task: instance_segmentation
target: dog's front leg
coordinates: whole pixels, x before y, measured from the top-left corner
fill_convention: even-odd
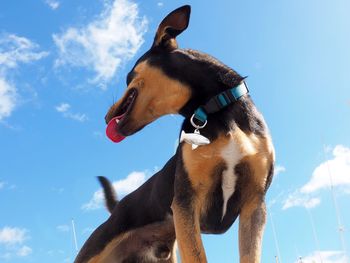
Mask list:
[[[257,197],[250,201],[244,204],[241,210],[239,218],[239,243],[240,259],[240,263],[256,263],[260,262],[262,240],[264,228],[266,221],[266,207],[263,195],[262,197]]]
[[[207,262],[200,234],[199,204],[197,195],[193,189],[186,173],[181,167],[181,172],[176,174],[174,198],[171,206],[173,214],[176,236],[181,258],[181,262],[186,263],[203,263]]]
[[[192,209],[188,209],[187,207],[183,207],[181,203],[178,202],[174,199],[172,206],[174,221],[176,236],[177,241],[180,253],[181,262],[186,263],[202,263],[207,262],[200,234],[200,229],[198,217],[197,212]]]

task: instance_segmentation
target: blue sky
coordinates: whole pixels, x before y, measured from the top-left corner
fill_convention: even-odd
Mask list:
[[[0,1],[0,262],[72,262],[76,254],[71,225],[72,217],[75,221],[78,246],[82,245],[93,229],[109,216],[103,206],[100,189],[95,177],[101,175],[112,179],[120,197],[131,191],[164,165],[173,153],[182,118],[175,116],[163,117],[140,132],[117,145],[108,141],[104,134],[104,116],[108,108],[124,91],[126,74],[139,56],[150,47],[157,25],[168,12],[184,4],[192,4],[192,14],[189,28],[179,38],[180,47],[197,49],[213,55],[248,78],[251,95],[268,122],[276,149],[277,163],[276,175],[267,197],[269,215],[264,237],[262,262],[274,262],[275,255],[279,255],[279,262],[296,262],[301,255],[305,262],[320,262],[339,263],[347,262],[343,247],[350,253],[350,138],[350,49],[350,4],[347,0],[246,1],[151,1],[111,0],[99,1],[35,0],[21,1]],[[238,262],[237,223],[226,234],[203,236],[209,262]],[[338,210],[343,232],[344,242],[339,238],[336,210]],[[330,177],[334,186],[334,199],[330,190]]]

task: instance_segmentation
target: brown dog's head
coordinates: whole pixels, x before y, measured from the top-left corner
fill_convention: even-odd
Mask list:
[[[221,91],[238,84],[241,79],[236,73],[212,57],[200,52],[188,49],[179,49],[177,44],[176,37],[188,27],[190,16],[190,6],[186,5],[175,10],[166,16],[160,24],[155,35],[154,41],[150,49],[143,55],[138,60],[127,76],[127,88],[123,97],[110,108],[105,118],[107,123],[114,118],[118,116],[117,120],[118,131],[120,135],[127,136],[133,134],[161,116],[174,113],[180,113],[186,117],[190,116],[196,108]]]
[[[190,11],[190,6],[184,6],[175,10],[165,17],[159,26],[151,49],[144,54],[137,62],[127,77],[127,88],[123,97],[110,108],[105,118],[107,123],[114,117],[119,116],[123,116],[118,124],[118,129],[121,134],[125,135],[131,135],[159,117],[166,114],[177,113],[186,103],[190,96],[190,90],[187,85],[176,79],[169,76],[158,66],[152,65],[151,60],[162,60],[164,56],[170,53],[177,48],[176,36],[186,29],[189,23]]]

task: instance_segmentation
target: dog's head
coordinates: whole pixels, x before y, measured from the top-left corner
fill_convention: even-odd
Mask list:
[[[154,62],[163,63],[161,62],[168,59],[173,60],[177,58],[170,56],[177,47],[176,37],[187,28],[190,16],[190,6],[184,6],[175,10],[165,17],[159,26],[151,49],[144,54],[137,62],[127,76],[127,88],[123,97],[110,108],[105,118],[107,123],[115,116],[123,116],[119,123],[118,128],[119,132],[124,135],[131,135],[159,117],[166,114],[177,113],[184,105],[188,100],[190,96],[190,89],[183,83],[175,78],[173,78],[165,73],[161,65],[154,65]]]
[[[155,35],[154,41],[150,49],[138,59],[135,65],[127,76],[127,88],[123,97],[110,108],[105,118],[107,123],[112,119],[118,116],[118,130],[121,135],[128,136],[138,131],[151,122],[164,115],[179,113],[186,116],[192,113],[200,104],[205,102],[209,98],[217,93],[220,88],[226,89],[218,85],[218,78],[222,77],[224,78],[229,69],[215,59],[205,54],[192,50],[179,49],[176,38],[180,34],[188,27],[190,16],[190,6],[186,5],[175,10],[166,16],[160,24]]]

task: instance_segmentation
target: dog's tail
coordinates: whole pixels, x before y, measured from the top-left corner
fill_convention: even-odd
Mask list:
[[[97,177],[103,189],[104,194],[105,198],[105,204],[109,212],[112,213],[112,212],[114,208],[118,203],[116,193],[112,185],[108,179],[102,176],[99,176]]]

